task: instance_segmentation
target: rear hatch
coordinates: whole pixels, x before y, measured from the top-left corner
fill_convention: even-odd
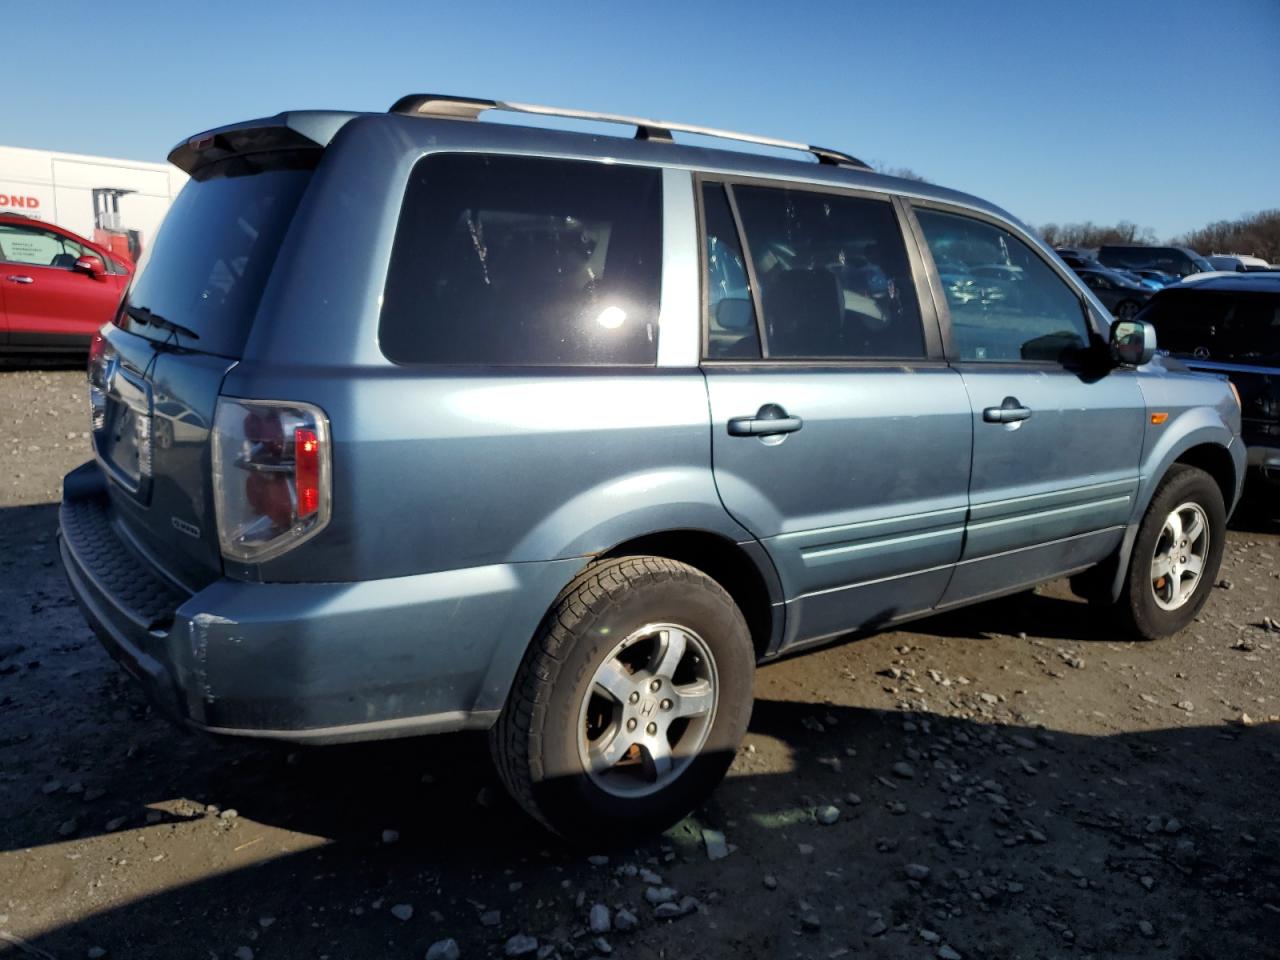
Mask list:
[[[109,493],[120,530],[143,553],[187,590],[197,590],[220,575],[222,567],[213,501],[210,434],[221,383],[242,353],[279,248],[317,165],[322,146],[288,127],[261,125],[204,135],[177,149],[170,158],[192,173],[143,259],[115,323],[91,357],[95,456],[109,479]]]

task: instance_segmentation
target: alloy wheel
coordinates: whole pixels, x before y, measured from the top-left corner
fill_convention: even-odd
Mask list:
[[[1166,519],[1156,543],[1151,565],[1151,589],[1156,603],[1161,609],[1169,611],[1180,609],[1191,599],[1201,580],[1210,545],[1208,518],[1203,508],[1195,502],[1186,502],[1173,509]]]
[[[642,797],[663,789],[679,777],[700,752],[714,723],[718,694],[716,666],[707,644],[691,629],[674,624],[660,623],[640,627],[615,646],[597,668],[582,703],[578,724],[578,752],[585,772],[600,789],[617,797]]]

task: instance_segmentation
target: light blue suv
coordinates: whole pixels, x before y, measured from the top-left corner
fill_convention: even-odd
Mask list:
[[[722,778],[749,723],[754,664],[805,647],[1065,577],[1147,639],[1175,633],[1200,610],[1214,581],[1245,467],[1238,402],[1227,383],[1159,360],[1149,326],[1111,320],[1093,295],[1033,234],[1003,211],[963,193],[878,175],[850,156],[807,145],[631,118],[453,97],[414,95],[381,114],[298,112],[221,127],[178,145],[169,159],[190,174],[115,320],[93,345],[89,376],[95,459],[67,476],[61,515],[61,553],[76,597],[107,648],[184,724],[219,734],[319,743],[487,728],[499,771],[517,799],[549,828],[576,839],[653,830],[684,814]],[[635,139],[483,122],[497,109],[633,124]],[[808,162],[676,145],[673,129],[811,153]]]

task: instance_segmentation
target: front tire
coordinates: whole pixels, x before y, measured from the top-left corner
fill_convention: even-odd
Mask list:
[[[1222,495],[1215,481],[1203,470],[1176,463],[1163,478],[1144,516],[1133,546],[1119,607],[1128,627],[1142,638],[1157,639],[1173,635],[1189,625],[1207,601],[1218,574],[1225,544],[1226,516]]]
[[[664,558],[643,556],[606,560],[587,569],[562,592],[527,651],[504,710],[489,737],[496,767],[508,790],[524,809],[554,832],[574,841],[615,842],[657,831],[673,823],[702,801],[723,778],[745,733],[750,716],[755,655],[749,631],[738,607],[719,584],[691,566]]]

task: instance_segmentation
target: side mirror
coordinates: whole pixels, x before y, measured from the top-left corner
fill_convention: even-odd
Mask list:
[[[726,298],[719,301],[716,307],[716,319],[718,324],[722,329],[736,332],[750,330],[755,324],[754,310],[751,300],[740,298]]]
[[[95,255],[86,255],[77,259],[73,269],[77,272],[83,273],[96,280],[102,280],[106,273],[105,265],[102,259]]]
[[[1117,365],[1138,366],[1146,364],[1154,357],[1157,349],[1156,331],[1151,324],[1137,320],[1118,320],[1112,324],[1110,332],[1110,348],[1113,360]]]

